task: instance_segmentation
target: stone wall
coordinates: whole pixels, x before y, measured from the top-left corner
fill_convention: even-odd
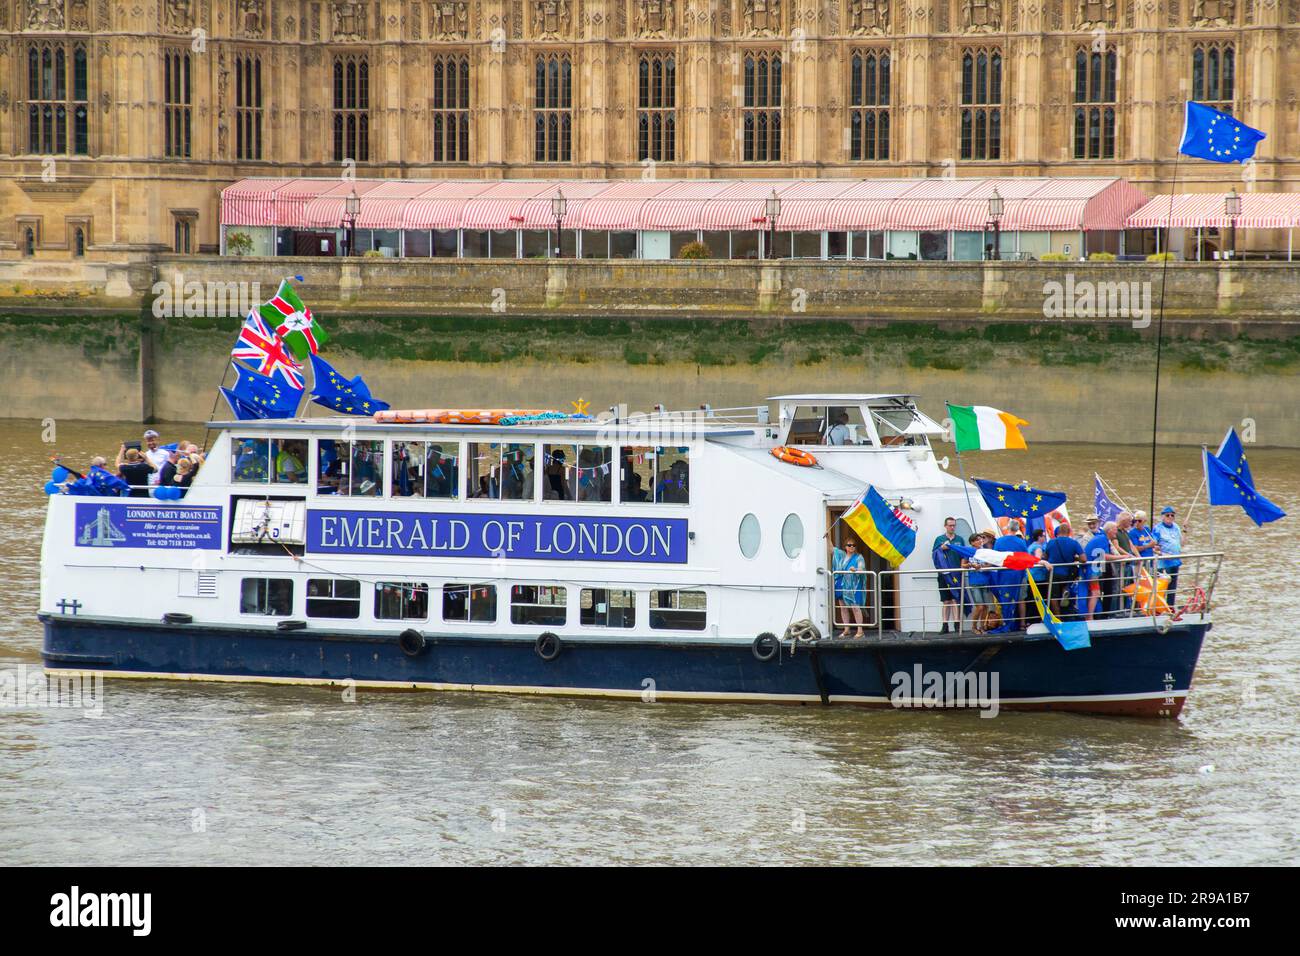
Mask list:
[[[754,404],[780,391],[915,391],[935,416],[945,400],[1009,407],[1034,421],[1034,439],[1141,443],[1149,438],[1156,318],[1043,318],[1045,283],[1149,283],[1155,308],[1164,269],[1149,263],[817,263],[252,259],[166,257],[125,262],[96,278],[0,264],[0,407],[7,418],[208,419],[243,311],[229,301],[222,315],[185,314],[187,285],[192,313],[206,302],[192,293],[243,282],[232,297],[267,298],[285,274],[303,274],[301,293],[333,337],[325,353],[346,375],[363,374],[377,395],[400,406],[517,404],[566,408],[580,397],[600,408],[622,401],[634,407]],[[1217,439],[1228,425],[1255,418],[1260,444],[1300,447],[1300,267],[1263,263],[1168,265],[1161,401],[1162,442],[1188,444]],[[180,315],[152,316],[153,289],[169,292],[180,276]]]

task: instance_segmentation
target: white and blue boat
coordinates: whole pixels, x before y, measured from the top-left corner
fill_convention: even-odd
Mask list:
[[[1089,622],[1091,647],[1067,652],[1041,624],[1002,633],[942,632],[940,595],[927,543],[956,515],[961,533],[995,524],[979,495],[936,458],[930,443],[943,429],[903,394],[782,395],[754,408],[576,416],[433,411],[379,414],[374,419],[328,418],[219,422],[208,458],[183,500],[50,495],[43,543],[41,605],[46,670],[124,677],[679,700],[914,706],[994,706],[1175,718],[1183,707],[1207,630],[1219,555],[1184,555],[1180,594],[1198,595],[1179,612],[1139,613]],[[872,486],[915,525],[920,546],[896,569],[867,553],[863,637],[837,635],[832,548],[847,529],[838,518]]]

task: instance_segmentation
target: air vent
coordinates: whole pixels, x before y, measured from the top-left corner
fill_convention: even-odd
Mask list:
[[[218,571],[203,571],[183,570],[179,572],[177,596],[191,598],[218,598]]]

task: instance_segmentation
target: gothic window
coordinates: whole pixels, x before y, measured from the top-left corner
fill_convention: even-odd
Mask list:
[[[432,144],[431,161],[438,163],[461,163],[469,161],[470,66],[468,56],[462,54],[435,56],[432,69],[433,87],[431,102]]]
[[[192,98],[190,53],[184,50],[170,49],[164,52],[164,155],[173,158],[189,158],[191,154],[191,110]]]
[[[1104,51],[1082,49],[1076,50],[1074,99],[1075,103],[1073,155],[1077,159],[1111,159],[1115,158],[1116,96],[1117,55],[1114,50]]]
[[[173,251],[177,253],[188,254],[193,251],[193,234],[196,223],[196,217],[191,213],[173,213],[174,240],[173,245]]]
[[[570,162],[572,158],[572,69],[569,55],[548,54],[536,57],[534,81],[534,157],[536,162]]]
[[[781,160],[782,138],[782,83],[783,61],[778,52],[747,52],[743,59],[742,157],[745,162],[777,162]]]
[[[856,161],[888,160],[890,153],[891,58],[888,50],[857,50],[852,54],[850,62],[850,159]]]
[[[81,258],[85,256],[85,229],[79,226],[74,229],[73,238],[73,256],[77,258]]]
[[[23,227],[22,255],[26,257],[30,257],[34,256],[36,244],[36,232],[34,227],[30,226]]]
[[[263,156],[263,94],[261,57],[249,54],[242,54],[235,57],[235,92],[236,158],[240,160],[261,160]]]
[[[997,160],[1001,158],[1002,55],[999,49],[967,49],[962,52],[961,71],[960,151],[961,160]]]
[[[27,105],[28,109],[28,153],[88,155],[88,72],[86,47],[79,43],[68,46],[58,42],[41,42],[28,47]]]
[[[637,155],[640,161],[672,162],[676,160],[676,59],[671,53],[645,53],[639,58],[638,73]]]
[[[361,55],[336,56],[333,65],[333,157],[336,162],[352,161],[369,162],[369,70],[367,57]]]
[[[1192,61],[1192,99],[1231,114],[1234,100],[1236,63],[1234,43],[1224,42],[1197,44],[1193,50]]]

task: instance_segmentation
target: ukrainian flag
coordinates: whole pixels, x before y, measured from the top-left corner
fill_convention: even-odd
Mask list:
[[[916,528],[896,510],[890,507],[874,487],[869,487],[861,500],[843,514],[843,520],[861,539],[866,546],[897,568],[914,549],[916,544]]]

